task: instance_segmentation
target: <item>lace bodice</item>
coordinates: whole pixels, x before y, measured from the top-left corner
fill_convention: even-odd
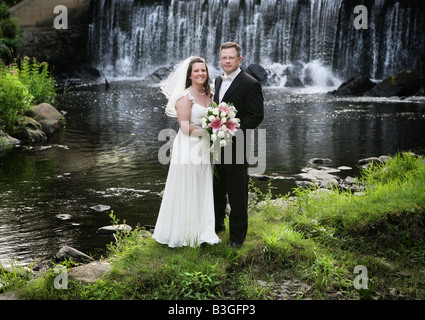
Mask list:
[[[188,96],[189,100],[191,100],[193,103],[192,107],[190,124],[197,127],[201,127],[201,119],[205,114],[206,108],[195,101],[195,99],[191,93],[187,90],[186,90],[181,94],[180,98],[186,95]]]

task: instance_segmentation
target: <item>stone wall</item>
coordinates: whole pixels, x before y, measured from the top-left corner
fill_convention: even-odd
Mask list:
[[[11,8],[11,14],[19,23],[23,40],[22,46],[19,53],[21,57],[25,56],[34,57],[41,60],[49,62],[55,68],[55,72],[63,77],[73,76],[81,70],[87,70],[87,66],[89,62],[87,49],[88,33],[91,16],[91,0],[25,0]],[[54,27],[54,19],[62,13],[54,13],[54,8],[59,5],[64,5],[68,11],[68,29],[59,29]]]

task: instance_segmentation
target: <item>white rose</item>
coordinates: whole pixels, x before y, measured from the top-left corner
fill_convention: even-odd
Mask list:
[[[219,109],[216,108],[212,111],[214,115],[218,115],[219,113]]]
[[[217,135],[216,134],[212,134],[211,137],[211,141],[215,142],[217,138]]]
[[[221,127],[221,131],[226,131],[227,129],[226,123],[225,125],[224,123]]]
[[[224,124],[225,123],[227,122],[227,118],[226,117],[222,117],[221,120]]]
[[[231,118],[234,118],[236,115],[234,111],[232,111],[229,113],[229,117]]]
[[[221,140],[220,143],[220,147],[223,147],[227,145],[227,144],[226,140]]]
[[[224,132],[220,130],[217,134],[218,137],[220,138],[224,138],[225,134]]]
[[[227,116],[226,112],[222,111],[220,114],[220,117],[226,117]]]
[[[211,122],[215,120],[216,118],[216,116],[212,115],[208,117],[208,120]]]

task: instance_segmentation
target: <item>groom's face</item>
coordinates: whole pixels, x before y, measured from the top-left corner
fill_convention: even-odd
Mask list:
[[[223,70],[227,75],[233,72],[239,67],[242,57],[238,57],[237,53],[236,48],[232,47],[230,48],[223,48],[220,53],[220,60],[221,66]]]

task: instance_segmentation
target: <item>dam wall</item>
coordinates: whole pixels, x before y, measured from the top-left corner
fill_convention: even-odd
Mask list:
[[[88,33],[91,16],[91,0],[24,0],[10,9],[10,13],[19,22],[22,39],[22,44],[19,54],[21,58],[25,56],[34,57],[40,60],[47,61],[54,68],[54,72],[59,74],[64,77],[70,77],[75,76],[80,72],[87,72],[87,67],[90,61],[87,50],[88,40]]]

